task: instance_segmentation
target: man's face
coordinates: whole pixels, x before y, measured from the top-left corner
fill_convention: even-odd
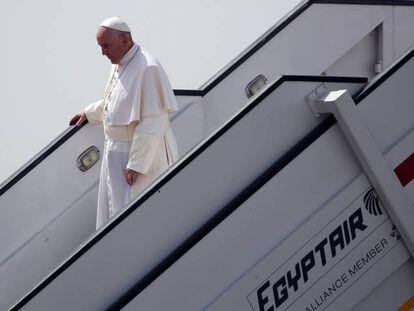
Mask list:
[[[118,64],[124,55],[127,51],[126,50],[128,45],[128,41],[125,37],[121,35],[121,33],[115,30],[104,28],[106,27],[99,27],[97,34],[97,40],[98,44],[101,48],[103,56],[104,54],[110,60],[112,64]]]

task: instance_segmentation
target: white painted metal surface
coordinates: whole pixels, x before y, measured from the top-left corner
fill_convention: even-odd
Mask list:
[[[77,135],[58,149],[9,190],[0,197],[0,205],[3,212],[0,221],[0,309],[4,309],[9,306],[20,296],[32,288],[38,281],[67,256],[88,236],[94,232],[95,226],[97,184],[100,168],[100,162],[83,174],[76,166],[76,157],[93,144],[101,149],[102,143],[96,143],[103,140],[102,129],[98,127],[94,128],[88,126],[83,129],[85,136]]]
[[[307,213],[315,212],[310,218],[301,224],[288,236],[238,279],[218,297],[206,306],[205,310],[267,310],[272,307],[282,310],[352,310],[364,298],[410,258],[409,253],[400,239],[392,235],[394,231],[392,222],[385,212],[379,215],[370,214],[365,207],[363,199],[371,187],[366,177],[362,175],[354,179],[336,195],[320,207]],[[390,291],[385,297],[376,299],[393,301],[393,310],[397,309],[404,301],[396,301]],[[287,205],[276,204],[277,208],[286,211]],[[338,155],[325,148],[329,155],[334,157]],[[296,189],[300,191],[304,185],[301,181]],[[275,232],[268,229],[264,238]],[[368,306],[367,310],[391,310],[384,308],[372,309]],[[412,295],[414,287],[408,288]],[[283,220],[276,220],[277,225]],[[264,197],[261,202],[266,202]]]
[[[280,307],[281,311],[294,302],[288,310],[312,310],[311,304],[317,309],[314,299],[318,297],[321,311],[340,294],[345,295],[341,302],[332,305],[326,310],[350,310],[410,257],[408,252],[396,235],[392,237],[393,227],[386,213],[377,216],[369,214],[365,209],[362,196],[370,187],[367,177],[360,175],[361,168],[337,126],[327,133],[238,209],[178,262],[132,301],[124,310],[199,310],[204,308],[214,310],[253,310],[257,310],[257,290],[276,269],[283,270],[271,277],[271,285],[296,264],[306,254],[361,207],[368,230],[356,233],[356,238],[345,245],[343,251],[337,246],[338,257],[328,259],[328,246],[326,251],[329,264],[317,271],[313,269],[309,274],[309,280],[304,285],[302,277],[298,294],[289,289],[289,299]],[[414,146],[414,131],[390,151],[386,157],[394,168],[398,163],[390,161],[394,153],[405,154],[407,145]],[[388,244],[378,246],[372,259],[379,253],[376,259],[363,266],[358,261],[385,238]],[[404,301],[396,298],[391,290],[382,301],[393,301],[394,308],[386,308],[387,304],[383,304],[382,308],[366,308],[365,310],[392,310]],[[321,302],[319,296],[329,287],[345,273],[349,275],[337,283],[338,291]],[[268,303],[262,303],[263,309],[268,310],[275,303],[271,288],[266,288],[260,295]],[[413,295],[414,285],[404,290],[405,300]],[[293,302],[301,293],[306,300]],[[413,262],[407,262],[409,271],[414,271]],[[354,272],[354,264],[362,269]],[[405,281],[400,285],[413,283]]]
[[[186,153],[204,138],[205,127],[204,120],[204,104],[202,96],[180,96],[176,97],[179,103],[180,110],[174,115],[171,118],[172,127],[178,143],[179,151],[179,155],[182,156]]]
[[[413,297],[414,279],[414,263],[412,258],[407,261],[370,293],[355,307],[353,311],[380,310],[395,310],[399,307],[401,311],[406,311],[412,309],[414,296]]]
[[[245,97],[242,88],[256,76],[262,74],[271,80],[278,76],[285,74],[305,74],[318,75],[324,72],[331,75],[351,75],[356,76],[367,75],[372,76],[377,59],[381,59],[384,69],[389,66],[414,44],[414,40],[407,33],[408,29],[414,29],[414,19],[407,17],[414,14],[414,7],[408,7],[401,8],[390,6],[374,5],[314,4],[265,45],[242,65],[240,69],[234,72],[205,96],[206,109],[205,114],[206,132],[210,133],[220,125],[244,104]],[[381,37],[376,39],[378,28],[381,28]]]
[[[99,310],[107,307],[123,293],[144,276],[179,245],[214,215],[290,148],[319,123],[305,104],[303,98],[321,84],[317,82],[285,82],[221,136],[173,178],[105,236],[55,279],[24,307],[28,310],[40,310],[69,307],[79,310]],[[328,90],[344,87],[355,92],[361,88],[362,84],[344,83],[325,83]]]
[[[414,218],[414,203],[409,201],[405,194],[402,186],[394,172],[389,166],[369,132],[357,110],[352,98],[346,90],[341,90],[328,93],[320,102],[314,106],[322,113],[332,113],[335,117],[363,168],[368,177],[375,188],[402,237],[412,256],[414,256],[414,226],[411,225]],[[398,110],[398,107],[393,108]]]
[[[0,220],[0,310],[10,306],[20,297],[32,289],[40,280],[56,267],[90,236],[95,233],[97,191],[100,171],[100,161],[89,170],[83,173],[76,167],[76,160],[79,155],[90,146],[94,145],[103,151],[103,131],[101,126],[86,125],[79,134],[75,135],[9,190],[0,197],[0,207],[10,207]],[[202,108],[201,98],[196,96],[186,96],[177,98],[184,113],[173,116],[173,128],[181,138],[180,152],[184,153],[203,137]],[[186,134],[181,124],[187,124],[193,129],[190,134]],[[30,267],[25,274],[20,272]]]
[[[371,186],[351,148],[337,125],[327,132],[249,199],[126,306],[124,310],[250,310],[385,310],[396,310],[414,294],[414,262],[403,241],[411,242],[410,233],[402,240],[383,206],[379,205],[381,212],[376,215],[363,200]],[[358,113],[364,121],[353,118],[349,121],[350,128],[356,136],[363,135],[368,131],[375,137],[375,147],[370,137],[371,148],[376,148],[375,157],[369,164],[383,167],[381,172],[394,169],[414,153],[414,97],[410,81],[414,73],[414,60],[411,59],[355,107],[354,113]],[[411,231],[414,209],[414,180],[403,187],[398,183],[396,192],[408,199],[408,207],[398,203],[393,205],[396,214],[402,214],[405,224]],[[330,240],[326,241],[325,254],[327,264],[323,265],[321,248],[314,250],[326,238],[333,240],[335,252],[333,256]],[[388,176],[381,182],[388,184],[395,181],[395,176]],[[298,280],[288,282],[288,273],[294,280],[297,275],[296,264],[300,272]],[[359,216],[350,217],[359,210],[364,222],[358,223]],[[350,224],[358,224],[353,237]],[[368,138],[359,146],[365,150]],[[379,160],[384,153],[385,163]]]
[[[409,35],[414,23],[414,7],[355,5],[314,4],[265,45],[203,98],[196,96],[179,97],[180,105],[186,110],[177,117],[173,126],[178,136],[181,153],[185,153],[207,135],[212,132],[246,103],[243,87],[260,72],[271,80],[285,73],[316,74],[373,75],[372,67],[380,59],[385,69],[392,61],[413,45],[414,39]],[[96,191],[99,170],[97,165],[90,171],[82,175],[72,165],[80,153],[92,144],[101,146],[102,136],[99,128],[86,127],[27,175],[12,188],[0,197],[0,208],[6,211],[0,222],[0,235],[3,239],[0,249],[0,273],[7,282],[0,284],[0,305],[7,305],[37,282],[44,274],[61,261],[88,236],[92,233],[95,219]],[[394,111],[389,114],[389,120],[400,119],[402,124],[409,124],[409,116]],[[384,134],[384,142],[379,149],[390,148],[389,139],[396,134],[393,129]],[[15,273],[30,264],[33,268],[30,273],[19,276]],[[284,142],[291,133],[282,130],[278,134]],[[375,125],[373,136],[382,135],[381,125]],[[395,101],[388,93],[381,95]],[[42,195],[28,196],[28,192]],[[408,79],[401,84],[410,83]]]

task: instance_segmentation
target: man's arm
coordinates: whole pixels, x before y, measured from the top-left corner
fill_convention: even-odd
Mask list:
[[[71,119],[69,123],[70,126],[74,125],[79,126],[83,124],[87,120],[86,116],[84,112],[79,112],[73,117]]]
[[[69,125],[73,125],[80,126],[86,120],[91,123],[98,123],[102,122],[103,118],[103,116],[104,100],[102,99],[85,107],[84,111],[78,113],[73,117],[71,119]]]
[[[163,138],[169,125],[168,113],[164,113],[157,115],[149,116],[142,119],[135,128],[129,155],[129,160],[127,165],[125,174],[128,184],[132,185],[136,180],[139,174],[147,174],[160,152],[164,152],[163,143]]]
[[[131,169],[127,168],[125,172],[125,174],[126,180],[129,185],[133,185],[136,181],[140,173]]]

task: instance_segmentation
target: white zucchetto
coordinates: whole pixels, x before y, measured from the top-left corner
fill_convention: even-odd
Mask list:
[[[122,18],[118,17],[112,17],[103,21],[100,25],[102,27],[103,27],[124,32],[130,32],[130,29],[126,22]]]

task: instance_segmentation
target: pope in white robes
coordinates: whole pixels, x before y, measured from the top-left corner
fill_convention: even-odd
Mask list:
[[[111,18],[104,21],[98,29],[97,39],[102,51],[112,62],[111,72],[104,95],[102,99],[86,107],[83,112],[79,113],[72,118],[71,124],[81,125],[86,119],[91,123],[103,123],[105,138],[99,188],[96,228],[101,227],[177,160],[178,155],[176,142],[170,126],[169,114],[179,110],[170,84],[165,72],[157,60],[146,51],[132,41],[128,25],[121,18]]]

